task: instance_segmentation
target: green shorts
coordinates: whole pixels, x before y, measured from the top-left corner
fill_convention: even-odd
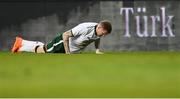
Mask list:
[[[55,37],[52,41],[47,44],[46,48],[46,52],[49,53],[65,53],[64,45],[63,42],[62,33],[59,33],[58,36]]]

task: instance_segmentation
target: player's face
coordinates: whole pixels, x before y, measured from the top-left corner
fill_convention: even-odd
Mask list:
[[[101,37],[101,36],[105,36],[110,33],[106,32],[108,31],[106,30],[101,26],[100,25],[98,26],[97,27],[96,31],[97,35]]]

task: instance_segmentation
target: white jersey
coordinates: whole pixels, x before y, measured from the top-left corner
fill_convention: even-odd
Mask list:
[[[82,23],[78,25],[71,30],[73,37],[70,37],[69,40],[69,44],[70,52],[73,53],[77,53],[85,48],[86,46],[100,38],[100,37],[96,35],[96,33],[95,29],[98,23],[90,22],[85,22],[87,23]]]

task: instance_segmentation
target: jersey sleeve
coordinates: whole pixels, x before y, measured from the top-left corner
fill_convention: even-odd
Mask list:
[[[73,35],[74,36],[78,36],[82,34],[87,32],[86,28],[83,28],[85,27],[80,24],[75,27],[71,29],[71,31]]]

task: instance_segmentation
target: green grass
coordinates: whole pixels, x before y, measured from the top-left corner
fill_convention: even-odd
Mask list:
[[[63,54],[43,54],[25,53],[13,54],[6,52],[0,52],[0,97],[97,97],[151,97],[180,97],[180,52],[126,52],[108,53],[103,55],[89,54],[88,53],[67,55]]]

